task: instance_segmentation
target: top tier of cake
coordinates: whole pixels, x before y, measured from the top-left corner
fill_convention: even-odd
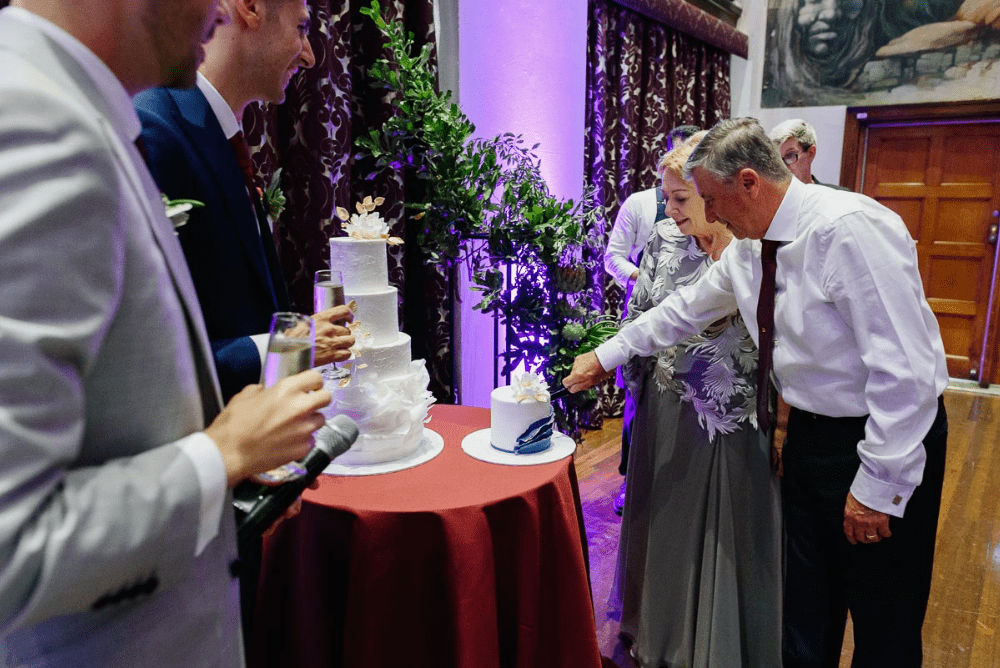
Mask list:
[[[343,272],[345,294],[353,294],[382,291],[388,289],[387,249],[385,239],[355,239],[348,237],[330,238],[331,269]]]

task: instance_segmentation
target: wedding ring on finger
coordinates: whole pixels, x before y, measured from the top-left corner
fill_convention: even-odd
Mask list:
[[[874,539],[878,538],[878,534],[865,534],[865,538],[869,540],[874,540]]]

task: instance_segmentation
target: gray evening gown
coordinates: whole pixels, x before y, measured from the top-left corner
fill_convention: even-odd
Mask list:
[[[756,427],[755,406],[756,349],[738,313],[714,323],[706,331],[652,357],[631,360],[624,373],[638,407],[633,424],[626,500],[611,604],[621,611],[620,632],[633,641],[635,655],[643,668],[779,668],[781,664],[781,521],[778,479],[771,470],[769,443]],[[629,305],[629,321],[677,288],[697,280],[712,263],[692,239],[680,233],[672,221],[658,223],[643,255],[641,271]]]

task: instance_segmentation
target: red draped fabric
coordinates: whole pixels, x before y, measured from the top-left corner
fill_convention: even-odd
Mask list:
[[[629,194],[658,185],[656,166],[664,151],[668,131],[678,125],[695,125],[706,129],[730,114],[730,57],[727,52],[650,19],[611,0],[590,0],[588,21],[587,92],[585,155],[585,181],[595,189],[596,202],[604,210],[605,243],[620,207]],[[623,307],[623,292],[602,269],[595,278],[603,303],[597,306],[620,319]],[[603,415],[621,415],[624,393],[610,382],[603,387],[602,400]],[[594,427],[600,423],[600,416],[593,416]]]
[[[281,524],[266,542],[248,663],[251,668],[550,668],[600,668],[601,662],[589,585],[585,534],[574,464],[570,456],[547,465],[509,466],[487,463],[467,456],[460,446],[466,435],[490,426],[488,409],[454,406],[434,406],[428,427],[443,437],[444,451],[423,465],[381,476],[320,476],[318,489],[305,492],[301,514]]]

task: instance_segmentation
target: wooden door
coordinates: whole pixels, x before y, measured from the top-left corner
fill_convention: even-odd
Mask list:
[[[940,324],[950,376],[997,383],[1000,370],[995,369],[996,327],[989,324],[995,300],[997,244],[994,239],[1000,201],[1000,122],[989,120],[939,120],[920,124],[874,123],[867,127],[859,189],[901,215],[917,245],[920,270],[927,299]]]

